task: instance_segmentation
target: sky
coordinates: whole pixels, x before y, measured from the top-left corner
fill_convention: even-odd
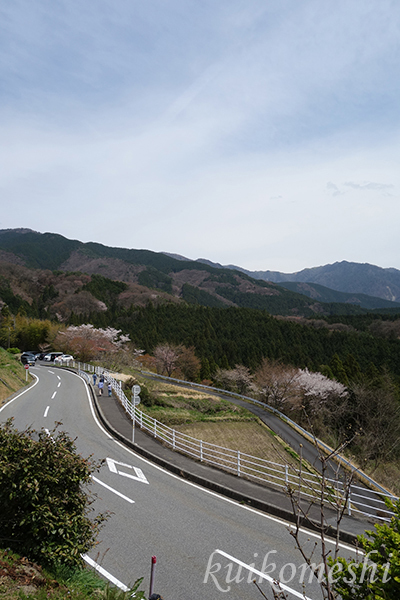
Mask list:
[[[256,270],[294,271],[344,260],[400,268],[400,1],[396,0],[82,0],[4,0],[0,5],[0,229],[24,227],[86,242],[93,241],[110,246],[168,252]]]

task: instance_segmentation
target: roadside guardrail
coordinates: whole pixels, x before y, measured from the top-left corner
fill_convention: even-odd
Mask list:
[[[389,521],[394,514],[387,508],[384,499],[388,498],[394,502],[399,499],[363,473],[364,480],[370,481],[375,493],[373,498],[367,495],[368,490],[352,483],[348,485],[345,479],[338,479],[325,478],[324,486],[321,486],[323,476],[301,468],[301,472],[290,465],[276,463],[238,451],[199,440],[167,426],[140,410],[126,397],[120,381],[114,378],[105,368],[75,361],[69,361],[68,365],[76,369],[86,382],[90,382],[90,374],[104,375],[106,381],[110,382],[114,393],[135,425],[172,449],[200,461],[242,477],[261,483],[272,485],[283,490],[294,489],[304,498],[324,501],[335,507],[346,502],[346,511],[349,515],[358,514],[382,521]],[[279,411],[255,399],[221,389],[167,377],[152,372],[142,371],[143,374],[192,387],[218,392],[258,404],[277,415],[285,421],[290,423],[308,439],[314,441],[310,433],[305,430]],[[343,457],[339,458],[350,470],[359,474],[359,470]],[[330,451],[329,447],[318,439],[318,444]]]

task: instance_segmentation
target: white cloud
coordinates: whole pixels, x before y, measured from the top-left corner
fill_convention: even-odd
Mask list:
[[[300,3],[292,1],[224,0],[220,3],[172,2],[135,3],[125,0],[52,3],[48,0],[18,0],[0,8],[0,72],[7,85],[0,98],[0,161],[1,227],[27,226],[40,231],[55,231],[69,237],[112,245],[162,250],[254,268],[290,271],[344,259],[400,267],[396,227],[400,185],[398,172],[399,152],[398,76],[400,5],[389,0],[327,3],[311,0]]]
[[[394,188],[394,185],[390,184],[385,184],[373,182],[365,182],[361,183],[349,182],[345,182],[344,185],[351,188],[359,190],[364,190],[369,191],[374,190],[383,191]]]

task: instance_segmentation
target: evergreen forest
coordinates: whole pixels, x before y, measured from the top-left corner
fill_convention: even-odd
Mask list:
[[[151,354],[160,343],[181,344],[187,347],[193,347],[203,366],[203,378],[209,377],[218,368],[233,368],[239,363],[253,370],[257,369],[264,357],[297,367],[326,372],[329,367],[337,379],[341,379],[338,369],[338,358],[343,365],[355,362],[362,373],[368,373],[372,368],[386,369],[400,379],[400,341],[394,336],[385,337],[372,334],[368,324],[384,319],[393,320],[393,316],[367,315],[341,318],[336,329],[329,327],[329,320],[302,320],[298,322],[288,319],[274,317],[262,310],[243,308],[218,308],[167,303],[155,307],[150,302],[144,307],[117,308],[116,303],[105,312],[79,316],[71,315],[70,324],[92,323],[96,327],[115,327],[129,335],[135,346]]]

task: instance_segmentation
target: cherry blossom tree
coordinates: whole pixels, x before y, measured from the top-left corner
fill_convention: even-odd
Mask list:
[[[335,380],[330,379],[319,372],[311,372],[307,369],[303,370],[300,369],[296,377],[296,383],[305,397],[312,397],[318,403],[326,401],[331,397],[342,398],[348,395],[347,387]]]
[[[270,405],[281,410],[285,405],[292,405],[297,397],[299,391],[297,382],[298,370],[292,367],[285,366],[278,362],[269,360],[264,358],[260,366],[255,375],[255,384],[254,389],[256,394],[261,400]]]
[[[162,374],[166,373],[167,377],[171,377],[178,365],[178,361],[181,353],[181,346],[176,346],[165,343],[157,346],[154,351],[154,356],[156,361],[156,365],[158,370]]]
[[[69,326],[65,331],[60,331],[55,340],[54,345],[64,351],[72,354],[77,358],[83,361],[88,361],[96,359],[107,354],[112,354],[122,350],[130,340],[129,336],[122,334],[120,330],[109,327],[105,329],[97,328],[90,324],[84,324],[79,326]]]
[[[218,369],[214,377],[216,384],[221,387],[230,391],[234,391],[242,395],[246,394],[250,390],[252,383],[252,376],[249,369],[242,365],[236,365],[235,369]]]

